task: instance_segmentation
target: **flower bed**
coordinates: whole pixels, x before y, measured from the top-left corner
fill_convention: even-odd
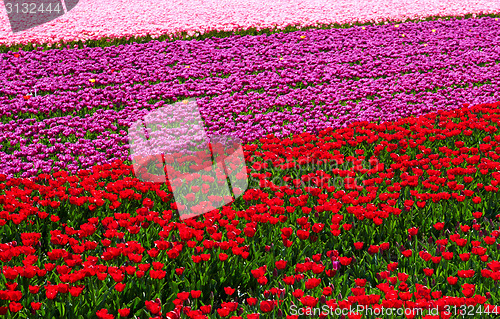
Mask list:
[[[488,319],[499,315],[500,233],[498,196],[500,147],[499,45],[500,7],[492,2],[435,2],[276,1],[270,6],[257,1],[185,2],[159,1],[100,1],[80,0],[78,6],[60,19],[12,36],[5,16],[0,17],[0,223],[0,316],[15,318],[250,318],[451,318],[460,315]],[[205,133],[194,108],[199,109],[211,144],[198,145]],[[186,103],[172,120],[165,121],[186,97],[197,104]],[[188,134],[192,140],[180,141],[174,136]],[[178,152],[183,141],[190,152]],[[207,164],[217,161],[214,172]],[[146,123],[151,131],[140,131]]]
[[[306,27],[321,24],[364,22],[373,22],[422,18],[430,16],[459,16],[467,14],[475,14],[500,13],[500,4],[492,1],[465,1],[451,0],[441,1],[437,5],[435,1],[425,0],[416,1],[410,0],[389,2],[352,0],[334,1],[299,0],[295,1],[239,1],[231,0],[177,1],[146,0],[135,2],[123,0],[102,1],[88,0],[80,0],[75,8],[57,19],[45,24],[23,32],[13,34],[6,13],[0,17],[0,45],[54,43],[74,41],[85,41],[106,38],[127,38],[146,36],[158,37],[166,34],[171,36],[185,31],[188,35],[203,34],[213,31],[233,31],[237,29],[284,29],[290,26]]]
[[[0,172],[9,176],[27,177],[62,169],[72,172],[120,159],[126,161],[129,157],[127,130],[132,123],[152,110],[186,97],[195,98],[209,134],[230,134],[248,143],[270,133],[283,137],[304,132],[315,133],[328,127],[339,128],[356,121],[395,120],[406,116],[423,114],[435,110],[447,110],[470,104],[499,101],[499,85],[500,57],[496,30],[500,25],[500,18],[484,18],[478,19],[425,22],[331,30],[316,30],[256,37],[244,36],[198,41],[153,42],[114,47],[2,53],[3,85],[0,89]]]
[[[182,318],[259,318],[276,317],[297,318],[301,311],[321,318],[352,307],[368,306],[376,313],[362,318],[375,318],[377,311],[403,309],[407,318],[449,318],[463,310],[477,317],[498,314],[500,269],[498,197],[500,140],[499,130],[500,102],[432,113],[379,124],[358,121],[340,129],[323,129],[316,135],[305,133],[286,138],[267,135],[244,147],[250,175],[249,186],[243,196],[221,209],[195,218],[178,221],[167,184],[144,183],[131,176],[132,167],[120,161],[71,174],[63,171],[30,179],[0,177],[0,219],[3,241],[0,254],[6,286],[1,292],[0,313],[17,313],[21,317],[38,318],[96,316],[107,319],[122,316]],[[347,318],[361,318],[361,310]]]

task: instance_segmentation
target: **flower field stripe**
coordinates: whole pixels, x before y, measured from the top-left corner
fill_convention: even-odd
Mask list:
[[[352,0],[332,1],[322,0],[272,1],[253,0],[237,1],[233,0],[201,1],[190,0],[186,1],[174,0],[170,1],[150,0],[135,2],[124,0],[114,0],[103,2],[91,0],[80,0],[72,10],[55,20],[23,32],[13,34],[6,13],[0,17],[0,43],[5,45],[41,43],[53,43],[75,41],[85,41],[106,38],[123,38],[149,35],[154,38],[165,34],[174,35],[180,32],[185,32],[189,35],[202,34],[212,31],[229,31],[254,28],[258,30],[266,28],[284,29],[289,26],[316,26],[320,23],[324,24],[364,22],[374,22],[423,18],[430,16],[459,16],[469,14],[481,14],[500,13],[500,6],[497,2],[484,0],[476,1],[449,0],[437,2],[430,0],[408,0],[383,2],[372,0]]]
[[[271,316],[298,319],[297,311],[321,311],[315,315],[321,318],[334,317],[336,309],[352,308],[351,318],[378,318],[383,309],[402,312],[408,318],[450,318],[461,305],[476,316],[494,316],[499,314],[500,294],[497,288],[500,275],[498,192],[500,180],[500,102],[434,112],[378,124],[365,121],[352,123],[343,128],[321,130],[316,134],[304,133],[282,138],[269,134],[258,139],[258,143],[243,146],[249,173],[249,185],[243,196],[222,208],[191,219],[179,220],[169,184],[143,183],[133,176],[133,167],[119,160],[74,174],[63,171],[26,178],[10,178],[0,174],[0,222],[3,242],[0,246],[1,275],[5,286],[1,291],[0,313],[13,316],[43,318],[66,315],[75,318],[94,312],[99,319],[130,315],[175,318],[224,318],[234,316],[253,318]],[[368,306],[375,315],[367,315],[361,306]],[[68,306],[68,302],[79,303],[79,307]],[[200,187],[195,179],[189,186]]]
[[[230,134],[249,143],[269,133],[282,137],[307,131],[313,133],[328,127],[338,128],[360,120],[393,120],[407,116],[424,114],[431,111],[451,109],[466,105],[500,100],[497,75],[500,70],[500,56],[496,31],[500,21],[494,18],[449,21],[437,21],[333,30],[315,30],[267,36],[249,36],[199,41],[153,42],[115,47],[23,52],[2,54],[3,86],[0,90],[0,172],[9,176],[33,176],[62,168],[74,173],[80,169],[111,162],[116,159],[129,160],[126,132],[132,123],[154,109],[186,97],[196,99],[209,134]]]

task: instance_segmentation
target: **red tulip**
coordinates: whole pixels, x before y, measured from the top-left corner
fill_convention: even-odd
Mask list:
[[[123,309],[119,309],[118,312],[121,317],[128,317],[130,313],[130,308],[121,308]]]
[[[352,258],[344,257],[340,257],[339,260],[342,265],[347,266],[351,264],[352,260]]]
[[[280,270],[285,269],[286,267],[287,262],[284,260],[278,260],[280,261],[276,261],[275,264],[276,268]]]
[[[273,310],[275,306],[275,302],[271,300],[264,300],[266,301],[261,301],[260,306],[260,311],[264,312],[262,313],[267,313],[272,311]]]

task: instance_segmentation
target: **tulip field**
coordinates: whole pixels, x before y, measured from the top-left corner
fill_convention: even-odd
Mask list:
[[[62,18],[12,35],[6,16],[0,16],[0,317],[15,318],[258,319],[353,318],[499,318],[500,309],[500,5],[490,1],[387,1],[382,4],[372,0],[354,1],[276,0],[271,6],[260,0],[108,1],[83,0]],[[189,203],[203,195],[222,204],[208,212],[182,219],[182,205],[174,195],[177,183],[145,181],[138,175],[131,157],[130,128],[144,117],[170,105],[187,108],[187,100],[196,102],[207,137],[228,136],[240,142],[244,164],[234,176],[239,183],[232,197],[219,191],[227,176],[206,176],[205,155],[199,152],[179,162],[194,161],[200,174],[191,174],[184,200]]]

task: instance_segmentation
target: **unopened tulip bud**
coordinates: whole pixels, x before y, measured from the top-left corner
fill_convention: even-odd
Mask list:
[[[325,295],[322,295],[320,299],[320,303],[322,304],[326,304],[326,299]]]
[[[241,308],[239,309],[237,314],[239,315],[237,316],[241,316],[244,312],[244,310],[245,309]]]
[[[281,309],[278,309],[277,313],[277,317],[281,318],[282,316],[283,318],[283,313]]]
[[[340,266],[340,262],[338,261],[334,261],[332,264],[333,271],[334,270],[338,270]]]
[[[276,268],[273,270],[273,276],[276,277],[278,276],[278,272]]]

